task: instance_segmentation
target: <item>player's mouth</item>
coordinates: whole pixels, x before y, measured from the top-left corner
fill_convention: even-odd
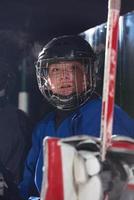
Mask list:
[[[60,86],[59,89],[59,93],[62,95],[69,95],[73,92],[74,88],[71,84],[64,84]]]

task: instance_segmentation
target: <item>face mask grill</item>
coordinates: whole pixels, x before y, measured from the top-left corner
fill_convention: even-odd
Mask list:
[[[38,81],[39,88],[41,92],[44,96],[51,104],[59,109],[64,110],[72,110],[82,105],[89,99],[92,94],[94,90],[96,85],[96,81],[93,63],[91,59],[87,59],[83,58],[84,59],[68,60],[56,60],[55,62],[51,60],[42,60],[37,63],[36,68],[37,81]],[[71,86],[65,81],[64,81],[66,84],[60,87],[62,92],[57,92],[59,87],[58,83],[58,79],[61,73],[66,79],[67,77],[70,72],[73,74],[73,87],[71,84]],[[51,80],[50,73],[50,72],[55,75],[55,78],[57,75],[57,84],[55,84],[55,90],[51,88],[53,88],[53,84]],[[83,67],[81,68],[83,69],[78,69],[79,66],[73,66],[73,69],[69,68],[69,64],[67,66],[66,63],[71,63],[73,62],[80,63],[79,65]],[[80,70],[82,70],[83,76],[79,76],[82,78],[80,79],[78,75],[78,74]],[[62,66],[60,69],[59,64],[59,63],[63,63],[64,67]],[[50,66],[55,66],[51,70]],[[84,85],[82,86],[81,86],[81,90],[79,85]],[[71,88],[73,90],[70,92]]]

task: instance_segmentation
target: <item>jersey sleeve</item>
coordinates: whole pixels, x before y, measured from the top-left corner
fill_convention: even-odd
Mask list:
[[[29,197],[30,193],[36,190],[35,187],[34,181],[35,173],[36,164],[37,162],[41,147],[41,145],[42,145],[40,141],[41,141],[40,137],[41,133],[40,128],[38,125],[33,132],[32,139],[32,146],[28,154],[28,156],[25,162],[25,166],[24,170],[23,177],[22,181],[19,186],[20,193],[22,197],[22,198],[27,199]]]

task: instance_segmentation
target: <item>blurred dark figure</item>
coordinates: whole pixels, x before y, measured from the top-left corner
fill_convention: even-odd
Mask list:
[[[24,162],[31,144],[31,131],[32,127],[28,116],[22,111],[17,109],[15,106],[10,104],[8,98],[10,94],[11,96],[11,91],[13,90],[14,80],[15,76],[14,75],[11,71],[8,65],[2,60],[0,60],[0,199],[6,200],[5,199],[11,200],[9,199],[15,199],[19,200],[19,197],[17,195],[17,189],[16,185],[20,182],[22,173],[23,173],[23,168]]]

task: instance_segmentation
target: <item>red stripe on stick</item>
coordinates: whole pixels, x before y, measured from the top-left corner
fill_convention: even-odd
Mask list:
[[[117,56],[118,36],[118,27],[120,8],[120,0],[109,0],[108,18],[107,25],[106,43],[105,58],[104,78],[103,91],[102,104],[101,123],[101,129],[100,133],[101,137],[101,154],[102,162],[103,160],[104,162],[107,149],[111,144],[111,140],[113,124],[114,104],[115,91],[116,75]]]

